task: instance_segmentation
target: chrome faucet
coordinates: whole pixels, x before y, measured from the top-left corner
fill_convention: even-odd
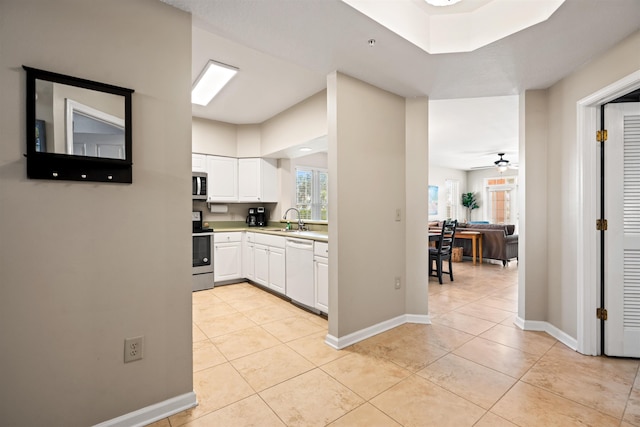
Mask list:
[[[288,209],[287,210],[283,216],[283,220],[286,220],[287,214],[292,210],[296,212],[297,213],[298,225],[298,230],[300,231],[304,231],[305,227],[305,226],[300,216],[300,213],[298,209],[293,207]]]

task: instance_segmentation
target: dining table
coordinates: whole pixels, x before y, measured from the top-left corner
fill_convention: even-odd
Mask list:
[[[474,266],[477,263],[482,264],[482,250],[483,252],[482,243],[482,239],[483,235],[479,232],[460,232],[455,234],[455,238],[466,239],[470,239],[472,248],[472,260]],[[428,237],[429,235],[429,242],[430,246],[436,246],[436,242],[440,241],[441,235],[440,231],[429,230]]]
[[[483,254],[483,235],[481,232],[469,231],[461,231],[455,233],[455,239],[466,239],[471,240],[473,265],[476,265],[476,261],[482,266],[483,260],[482,256]]]
[[[440,232],[431,232],[431,230],[428,234],[429,238],[429,242],[436,242],[440,240],[441,234]]]

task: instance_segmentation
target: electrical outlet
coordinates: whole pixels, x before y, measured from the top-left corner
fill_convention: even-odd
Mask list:
[[[138,337],[130,338],[125,339],[124,356],[124,362],[126,363],[142,359],[143,357],[143,345],[144,339],[143,335]]]
[[[398,208],[397,207],[395,217],[395,221],[399,222],[400,220],[401,222],[401,210],[402,209]]]
[[[400,289],[401,287],[401,278],[399,277],[395,277],[395,281],[394,285],[395,289]]]

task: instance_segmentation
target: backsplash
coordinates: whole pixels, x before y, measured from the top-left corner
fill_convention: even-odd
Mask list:
[[[228,206],[228,211],[225,213],[211,213],[206,202],[204,201],[193,201],[193,211],[203,211],[203,221],[212,222],[217,222],[221,221],[225,222],[229,221],[236,222],[244,222],[248,214],[248,208],[255,207],[264,206],[269,214],[269,221],[276,221],[278,220],[276,211],[277,203],[230,203],[223,206]]]
[[[207,222],[211,228],[235,228],[247,226],[245,222],[248,213],[248,209],[252,207],[264,206],[269,214],[268,227],[279,228],[284,228],[287,222],[283,220],[278,215],[277,203],[231,203],[227,204],[228,210],[226,213],[211,213],[205,201],[193,201],[193,211],[203,211],[203,222]],[[328,232],[328,224],[317,224],[313,222],[308,223],[304,222],[309,231],[315,231]],[[293,228],[297,228],[297,220],[293,212],[293,217],[289,218]]]

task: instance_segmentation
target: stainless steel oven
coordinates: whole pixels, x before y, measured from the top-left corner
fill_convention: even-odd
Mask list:
[[[192,283],[192,290],[196,291],[213,288],[214,286],[214,273],[213,250],[213,232],[209,231],[205,232],[196,232],[192,233],[193,270]]]

